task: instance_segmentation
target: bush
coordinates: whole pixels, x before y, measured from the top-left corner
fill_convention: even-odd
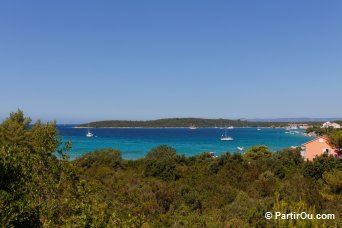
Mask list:
[[[342,149],[342,131],[335,131],[329,134],[329,143],[337,149]]]
[[[326,172],[323,174],[323,178],[324,182],[328,185],[331,192],[337,194],[341,194],[342,192],[342,170],[333,170],[330,172]]]
[[[144,175],[146,176],[150,176],[157,177],[165,181],[175,180],[179,178],[179,174],[177,170],[176,169],[177,162],[177,157],[176,150],[170,147],[163,145],[153,149],[146,155],[145,162]]]
[[[83,156],[76,160],[76,164],[81,167],[85,168],[104,166],[110,167],[116,169],[121,168],[123,167],[122,162],[121,152],[117,150],[109,149],[103,149],[101,150],[97,150],[94,152],[83,155]]]
[[[304,162],[303,158],[300,153],[300,148],[292,149],[288,148],[274,154],[271,159],[268,160],[268,164],[274,174],[278,177],[282,179],[293,174],[294,173],[299,172]]]
[[[323,173],[329,171],[333,169],[340,169],[342,168],[342,164],[341,160],[325,154],[322,155],[317,157],[312,161],[309,161],[305,164],[303,172],[303,175],[317,180],[322,178]]]
[[[274,194],[278,187],[278,180],[274,174],[270,171],[267,171],[259,175],[258,179],[250,186],[251,191],[257,193],[255,194],[261,198],[271,196]]]
[[[268,148],[267,146],[262,145],[260,146],[254,146],[246,151],[245,155],[244,153],[244,158],[248,159],[249,160],[256,160],[260,159],[267,158],[271,157],[272,153]]]

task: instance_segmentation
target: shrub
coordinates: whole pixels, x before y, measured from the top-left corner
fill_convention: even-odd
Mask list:
[[[121,152],[117,150],[109,149],[103,149],[101,150],[97,150],[94,152],[83,155],[83,156],[76,160],[76,164],[81,167],[88,168],[96,166],[96,167],[101,166],[105,166],[110,167],[116,169],[121,168],[123,167],[122,162]]]
[[[307,162],[304,167],[303,174],[304,176],[309,177],[310,177],[317,180],[322,178],[323,173],[327,171],[327,172],[335,168],[337,169],[337,168],[341,169],[342,165],[341,159],[338,159],[328,155],[324,154],[322,155],[317,157],[312,161]]]
[[[179,178],[179,174],[177,170],[176,169],[176,164],[177,157],[176,150],[170,147],[163,145],[153,149],[146,155],[145,162],[144,175],[146,176],[150,176],[157,177],[165,181],[175,180]]]
[[[254,146],[247,150],[245,154],[244,155],[245,158],[249,160],[256,160],[264,158],[268,158],[271,157],[272,153],[268,148],[267,146],[262,145],[260,146]]]

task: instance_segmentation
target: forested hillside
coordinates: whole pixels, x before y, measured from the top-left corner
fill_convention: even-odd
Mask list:
[[[231,126],[238,127],[283,127],[289,124],[286,122],[251,122],[243,120],[219,119],[212,119],[190,118],[167,118],[169,119],[164,119],[141,121],[115,120],[101,121],[94,122],[78,125],[78,127],[139,127],[188,127],[192,125],[199,127],[227,127]]]

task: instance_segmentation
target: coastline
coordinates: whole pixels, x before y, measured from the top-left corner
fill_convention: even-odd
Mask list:
[[[183,128],[185,129],[189,127],[87,127],[75,126],[71,128],[88,129],[86,128],[97,129],[116,129],[114,128],[123,129],[130,129],[143,128],[147,129],[149,128],[153,129],[153,128],[157,129],[170,128]]]
[[[189,127],[92,127],[74,126],[71,128],[80,129],[86,129],[90,128],[91,129],[117,129],[134,129],[138,128],[151,129],[171,129],[175,128],[180,129],[189,129]],[[264,129],[287,129],[284,127],[260,127],[258,128]],[[203,128],[207,129],[208,128],[214,129],[218,129],[222,130],[223,129],[212,127],[197,127],[197,129],[203,129]],[[243,129],[250,128],[256,128],[258,127],[233,127],[238,129],[242,128]],[[196,130],[196,129],[192,129],[192,130]]]

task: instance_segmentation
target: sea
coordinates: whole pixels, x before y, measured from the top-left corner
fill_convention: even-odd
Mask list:
[[[193,156],[205,152],[214,152],[215,155],[220,155],[229,152],[235,152],[244,153],[238,147],[246,149],[258,145],[267,145],[272,151],[276,151],[293,146],[300,146],[304,143],[312,139],[312,138],[305,136],[303,130],[296,130],[296,132],[289,132],[284,129],[278,128],[262,128],[260,131],[255,128],[236,128],[227,130],[227,135],[233,138],[233,141],[221,141],[220,138],[224,130],[217,128],[198,128],[194,130],[187,128],[94,128],[90,129],[94,136],[90,138],[86,137],[87,129],[81,128],[75,128],[71,125],[58,125],[57,127],[63,142],[71,142],[72,148],[68,153],[71,159],[79,157],[86,153],[101,149],[111,148],[120,150],[124,159],[129,159],[133,160],[142,158],[152,149],[160,145],[167,145],[176,149],[177,153],[187,156]]]

